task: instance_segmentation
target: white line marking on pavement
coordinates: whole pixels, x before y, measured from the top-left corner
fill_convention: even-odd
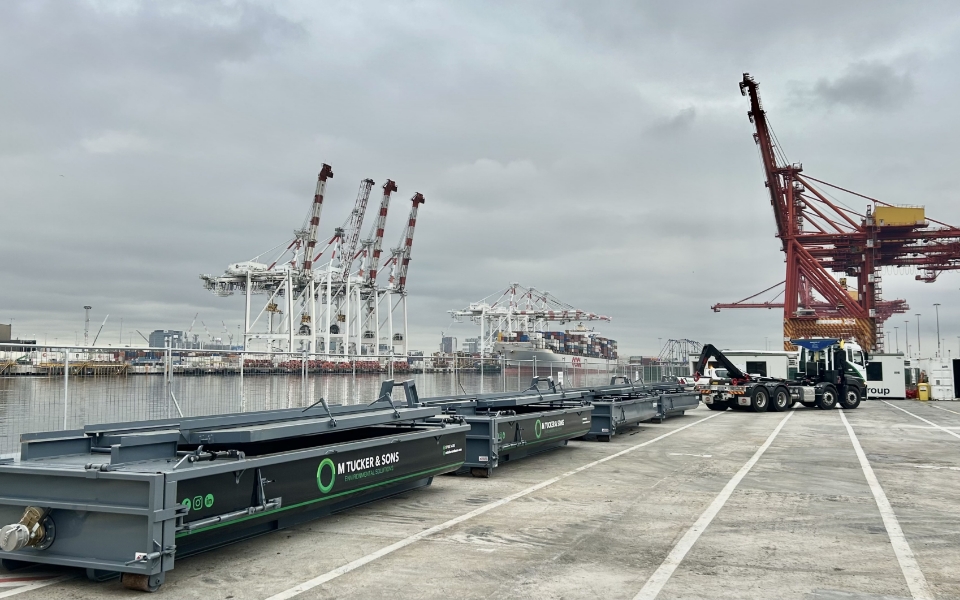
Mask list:
[[[653,600],[660,592],[669,579],[703,532],[709,525],[742,480],[769,447],[790,417],[795,413],[792,409],[779,423],[772,433],[748,461],[739,470],[697,520],[677,543],[654,573],[650,577],[633,600]]]
[[[908,423],[904,424],[894,424],[889,427],[896,429],[920,429],[929,430],[934,429],[951,430],[955,430],[960,429],[960,426],[939,426],[917,425]]]
[[[919,416],[912,413],[902,408],[892,404],[886,401],[881,401],[886,404],[911,416],[928,424],[956,438],[960,439],[960,434],[959,434]]]
[[[902,572],[914,600],[935,600],[929,589],[925,578],[904,535],[897,518],[871,466],[868,461],[856,435],[842,409],[840,413],[842,422],[846,428],[862,468],[863,472],[874,497]]]
[[[66,575],[59,577],[28,584],[24,586],[0,593],[0,599],[10,597],[58,583],[74,578],[74,575]]]
[[[933,408],[934,408],[948,412],[955,414],[960,415],[960,412],[955,411],[931,404],[929,405]]]
[[[668,453],[668,455],[673,456],[685,456],[700,457],[709,458],[713,456],[709,454],[697,454],[677,453]]]
[[[926,465],[912,465],[917,468],[939,470],[943,469],[954,470],[960,471],[960,467],[948,466]]]
[[[374,552],[277,594],[271,596],[266,600],[287,600],[313,588],[323,584],[423,539],[537,491],[568,477],[653,443],[725,413],[719,412],[715,414],[670,431],[652,439],[635,445],[524,489],[518,492],[482,506],[474,510],[424,530]]]

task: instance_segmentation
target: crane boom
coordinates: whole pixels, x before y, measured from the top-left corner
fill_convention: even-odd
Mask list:
[[[318,227],[322,210],[323,199],[327,180],[333,177],[333,172],[331,166],[324,163],[318,176],[318,180],[313,203],[311,209],[311,214],[308,227],[302,269],[302,274],[307,275],[312,269],[314,252],[316,247]]]
[[[360,232],[372,188],[375,182],[368,178],[361,182],[355,206],[343,228],[345,238],[341,256],[341,279],[345,280],[349,275],[355,260],[360,236]]]
[[[369,234],[364,243],[368,253],[367,258],[366,272],[364,278],[364,283],[369,287],[375,287],[379,265],[379,261],[382,251],[382,243],[391,194],[398,189],[394,181],[388,179],[383,186],[383,194],[378,214]]]
[[[213,337],[209,330],[203,321],[201,321],[201,325],[202,325],[208,337],[212,342],[213,338]]]
[[[411,199],[412,205],[407,224],[404,230],[397,248],[392,249],[392,256],[390,261],[394,266],[390,282],[394,290],[401,293],[405,291],[405,286],[410,259],[415,228],[419,206],[426,203],[422,194],[416,193]]]
[[[765,112],[762,107],[757,84],[749,74],[745,73],[739,85],[742,96],[749,95],[750,103],[749,119],[755,126],[756,131],[754,137],[760,152],[767,187],[777,226],[778,235],[781,239],[785,251],[787,247],[787,240],[789,236],[789,217],[792,212],[787,205],[786,187],[793,178],[791,174],[803,170],[799,166],[793,167],[785,165],[781,167],[777,163],[774,143]]]
[[[96,335],[92,344],[90,345],[95,345],[109,317],[109,314],[107,314]]]

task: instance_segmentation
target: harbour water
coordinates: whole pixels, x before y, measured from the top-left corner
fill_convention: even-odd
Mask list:
[[[71,377],[65,382],[63,377],[0,377],[0,456],[8,456],[18,451],[20,433],[80,428],[91,424],[177,417],[180,413],[191,416],[305,407],[323,398],[330,404],[357,404],[375,401],[382,381],[389,377],[378,374],[309,374],[305,377],[295,374],[266,374],[241,377],[228,375],[176,376],[169,379],[161,375],[137,376]],[[421,397],[480,393],[481,375],[473,372],[400,375],[395,376],[396,381],[414,379]],[[509,370],[482,376],[482,392],[519,391],[530,386],[530,372]],[[604,372],[571,370],[565,373],[565,385],[570,387],[608,383],[610,375]],[[396,389],[394,398],[401,399],[402,390]]]

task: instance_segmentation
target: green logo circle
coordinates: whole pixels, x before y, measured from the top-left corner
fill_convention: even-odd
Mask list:
[[[204,499],[204,505],[207,509],[208,508],[212,507],[214,503],[214,495],[212,494],[207,494]]]
[[[336,468],[333,462],[330,458],[324,458],[319,465],[317,472],[317,484],[320,491],[325,494],[331,491],[334,486],[336,473]],[[328,483],[324,484],[323,481],[323,472],[325,467],[329,466],[331,475]]]
[[[181,505],[186,506],[189,510],[192,506],[192,503],[190,499],[186,498],[181,501]]]
[[[541,422],[538,418],[535,424],[535,435],[538,440],[541,436],[542,432],[542,424]]]

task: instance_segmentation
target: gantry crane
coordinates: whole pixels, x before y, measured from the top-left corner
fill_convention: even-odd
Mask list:
[[[909,308],[904,300],[882,300],[881,268],[885,266],[911,266],[918,269],[916,280],[933,283],[942,272],[960,269],[960,229],[926,217],[923,207],[893,205],[823,181],[802,173],[802,165],[788,162],[778,147],[760,101],[757,82],[746,72],[740,84],[741,94],[750,98],[749,118],[755,127],[754,139],[759,149],[769,195],[786,262],[785,280],[738,302],[713,305],[713,311],[729,308],[783,308],[784,347],[794,349],[788,340],[809,337],[855,337],[862,347],[876,351],[883,350],[882,324],[888,318]],[[848,208],[812,182],[871,202],[863,214]],[[756,301],[757,297],[783,287],[772,301]],[[847,285],[848,278],[856,281],[855,289]]]
[[[353,210],[342,227],[336,228],[327,245],[317,252],[320,219],[327,181],[333,177],[331,166],[324,164],[318,176],[314,198],[306,218],[289,243],[278,245],[251,260],[229,265],[222,276],[200,275],[205,287],[218,296],[228,296],[239,291],[246,295],[242,342],[246,348],[249,340],[259,340],[271,351],[276,350],[305,351],[344,356],[364,354],[378,354],[380,349],[376,342],[389,322],[390,333],[388,339],[393,339],[392,312],[396,307],[390,306],[391,318],[381,325],[379,315],[379,302],[390,294],[404,291],[417,204],[424,203],[419,195],[401,241],[396,283],[382,284],[377,281],[387,213],[392,192],[398,191],[393,180],[387,180],[380,206],[368,238],[361,241],[360,232],[374,181],[367,179],[362,181]],[[251,297],[255,293],[269,296],[259,314],[252,312]],[[268,315],[266,332],[254,329],[264,314]],[[275,252],[279,253],[273,261],[260,262],[262,255]],[[330,249],[329,260],[321,257]],[[401,339],[406,339],[406,321]]]

